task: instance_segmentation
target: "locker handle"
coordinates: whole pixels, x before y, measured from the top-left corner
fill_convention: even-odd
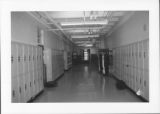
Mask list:
[[[32,85],[30,81],[30,83],[30,88]]]
[[[144,81],[144,85],[146,88],[146,81]]]
[[[18,62],[20,62],[20,56],[18,56]]]
[[[25,90],[27,90],[27,85],[25,83]]]
[[[13,63],[13,55],[11,58],[11,62]]]
[[[12,96],[15,97],[15,91],[13,89],[12,94]]]
[[[21,87],[19,87],[19,91],[21,94]]]
[[[144,59],[145,57],[145,51],[144,53]]]

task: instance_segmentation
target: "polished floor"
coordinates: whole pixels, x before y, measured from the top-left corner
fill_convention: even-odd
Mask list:
[[[44,92],[33,101],[36,102],[143,102],[138,97],[129,90],[128,89],[122,90],[118,90],[115,85],[116,84],[116,80],[113,77],[109,76],[102,76],[98,71],[97,67],[93,66],[94,65],[82,64],[81,64],[73,66],[69,71],[66,71],[62,78],[61,77],[58,81],[57,87],[55,87],[45,88]]]

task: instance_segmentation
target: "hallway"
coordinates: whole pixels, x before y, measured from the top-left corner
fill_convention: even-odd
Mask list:
[[[65,72],[65,73],[58,81],[57,87],[53,87],[45,88],[43,93],[34,100],[34,102],[141,102],[141,99],[140,99],[129,90],[128,89],[122,90],[118,90],[115,85],[116,84],[116,80],[113,77],[109,76],[101,76],[103,75],[99,73],[97,68],[95,66],[86,64],[80,64],[74,66],[68,71]]]

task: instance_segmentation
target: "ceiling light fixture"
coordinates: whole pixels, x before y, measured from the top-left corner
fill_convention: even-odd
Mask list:
[[[85,23],[83,22],[63,22],[62,21],[61,26],[74,26],[78,25],[76,26],[81,25],[104,25],[108,24],[108,20],[104,20],[106,21],[87,21],[89,22],[85,21]]]
[[[72,35],[71,38],[92,38],[99,37],[99,35]]]

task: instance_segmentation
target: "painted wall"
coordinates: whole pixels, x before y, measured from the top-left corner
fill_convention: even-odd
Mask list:
[[[46,48],[50,48],[63,50],[64,48],[64,43],[62,39],[56,34],[50,31],[46,31],[46,27],[40,23],[35,19],[27,13],[25,12],[12,12],[11,15],[11,36],[13,41],[16,41],[25,43],[30,44],[37,45],[38,31],[38,29],[42,29],[44,32],[44,45]]]
[[[132,43],[146,39],[150,38],[149,37],[149,12],[147,11],[138,11],[136,12],[123,24],[113,32],[110,36],[105,39],[105,47],[108,48],[113,49],[111,48],[117,47],[128,44]]]

